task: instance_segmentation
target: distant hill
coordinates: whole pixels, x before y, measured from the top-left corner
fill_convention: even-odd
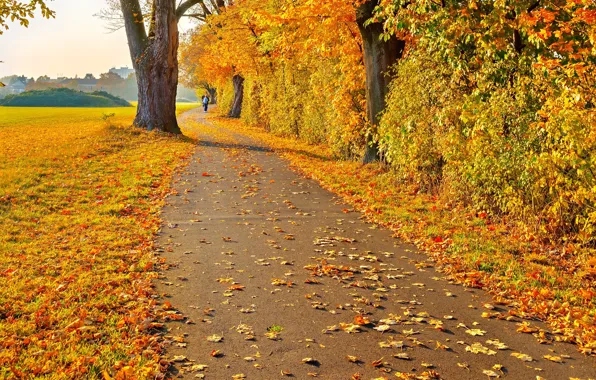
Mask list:
[[[65,88],[51,88],[53,89],[29,91],[14,95],[9,95],[0,101],[0,106],[27,107],[127,107],[132,106],[128,101],[103,91],[99,91],[88,93]]]

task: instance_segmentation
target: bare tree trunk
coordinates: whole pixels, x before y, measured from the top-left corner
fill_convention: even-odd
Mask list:
[[[233,118],[239,118],[241,114],[244,90],[244,79],[241,75],[235,74],[232,79],[234,90],[234,98],[231,109],[228,114],[228,117]]]
[[[177,134],[181,133],[176,118],[176,95],[178,79],[178,67],[177,52],[179,40],[175,1],[169,0],[154,0],[152,19],[149,36],[147,36],[138,0],[120,0],[124,18],[131,56],[136,74],[138,86],[138,100],[137,113],[134,122],[135,126],[149,130],[157,130]]]
[[[374,133],[378,125],[380,113],[385,109],[385,99],[390,81],[389,70],[402,56],[406,41],[400,40],[393,36],[387,40],[381,38],[383,31],[383,25],[379,23],[364,24],[373,16],[374,9],[378,4],[380,0],[370,0],[359,6],[356,11],[357,21],[363,40],[364,52],[364,59],[366,74],[366,89],[367,115],[372,128],[372,133],[367,136],[367,144],[365,154],[363,158],[363,163],[368,163],[379,160],[378,144],[374,140]]]
[[[215,88],[211,87],[207,89],[210,99],[210,104],[214,104],[213,105],[217,104],[217,89]]]

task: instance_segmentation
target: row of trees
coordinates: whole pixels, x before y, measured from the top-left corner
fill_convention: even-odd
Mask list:
[[[365,163],[381,157],[399,173],[403,180],[492,212],[514,215],[550,236],[570,236],[582,243],[593,245],[596,240],[596,177],[595,168],[596,125],[596,5],[593,0],[500,0],[496,1],[408,0],[184,0],[111,0],[113,9],[125,26],[138,84],[139,102],[135,125],[180,134],[175,115],[176,88],[178,80],[178,21],[186,16],[201,20],[201,24],[183,45],[181,56],[186,80],[220,89],[219,99],[230,108],[230,116],[242,116],[247,122],[264,126],[272,131],[328,144],[341,156],[364,157]],[[51,16],[41,0],[31,0],[29,7],[41,6],[46,16]],[[3,14],[19,12],[19,2]]]
[[[229,107],[231,117],[240,114],[245,121],[276,132],[330,145],[340,156],[384,160],[407,182],[490,212],[510,214],[551,238],[564,236],[590,246],[596,241],[596,174],[594,170],[596,147],[596,4],[593,0],[441,1],[416,0],[346,1],[282,0],[276,1],[238,0],[222,12],[210,15],[181,46],[182,73],[196,82],[206,81],[220,90],[220,101]]]
[[[137,88],[135,76],[132,73],[126,80],[117,74],[110,72],[100,74],[99,79],[91,75],[85,77],[85,79],[97,80],[96,85],[96,89],[108,92],[121,97],[131,100],[136,99],[136,94]],[[75,90],[79,89],[78,78],[64,78],[52,79],[44,74],[36,79],[32,78],[26,81],[26,91],[37,90],[43,90],[53,88],[69,88]]]
[[[133,101],[137,100],[138,85],[135,73],[131,74],[125,79],[112,72],[108,72],[99,75],[94,90],[100,91],[104,91],[127,100]],[[55,80],[45,76],[41,76],[36,79],[27,80],[26,91],[37,90],[42,90],[54,88],[67,88],[75,90],[80,90],[80,85],[76,78],[72,79]],[[176,101],[197,101],[197,97],[193,85],[193,89],[179,85],[176,92],[177,96]]]

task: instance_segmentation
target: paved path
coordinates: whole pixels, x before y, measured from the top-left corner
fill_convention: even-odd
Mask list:
[[[167,355],[176,362],[171,376],[179,378],[233,379],[277,379],[290,378],[357,379],[394,378],[397,371],[431,379],[489,379],[484,370],[508,379],[543,379],[596,378],[596,360],[582,356],[569,344],[541,344],[530,334],[518,333],[519,319],[509,321],[483,318],[481,313],[508,313],[507,307],[496,305],[482,290],[465,288],[445,281],[423,254],[393,238],[390,232],[366,223],[330,193],[289,169],[287,162],[248,138],[210,126],[201,128],[200,142],[191,162],[175,184],[178,194],[169,198],[163,213],[164,226],[157,243],[163,256],[171,266],[155,283],[159,292],[167,295],[165,308],[175,307],[189,320],[169,323]],[[201,110],[185,114],[183,122],[192,129],[202,122]],[[545,354],[561,358],[565,363],[557,363],[544,359]],[[528,361],[515,357],[511,353],[523,353],[534,360]]]

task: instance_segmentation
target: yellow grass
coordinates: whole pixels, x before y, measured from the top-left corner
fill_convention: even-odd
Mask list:
[[[0,108],[0,284],[0,378],[100,378],[126,374],[141,378],[150,377],[158,369],[159,349],[150,331],[154,326],[150,281],[156,261],[152,254],[152,239],[159,226],[158,212],[165,196],[169,192],[172,173],[191,152],[194,144],[186,138],[174,138],[129,127],[135,112],[134,108],[87,109],[81,108]],[[101,116],[112,114],[108,124]],[[197,106],[185,104],[183,109]]]

